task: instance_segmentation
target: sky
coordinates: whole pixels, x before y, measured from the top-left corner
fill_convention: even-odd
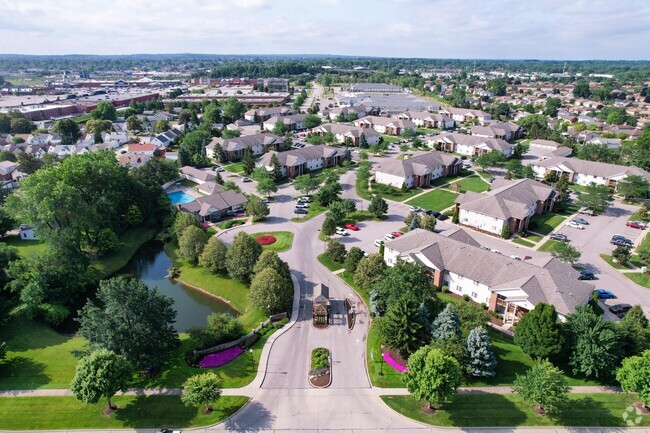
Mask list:
[[[320,54],[398,57],[493,59],[622,60],[650,60],[650,0],[328,0],[0,0],[0,53],[25,54],[103,54],[174,53],[239,54]]]

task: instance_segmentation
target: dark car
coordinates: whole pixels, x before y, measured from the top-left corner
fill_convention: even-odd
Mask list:
[[[294,211],[295,214],[308,214],[308,210],[303,208],[295,208]]]
[[[615,238],[617,239],[613,239],[609,242],[613,245],[626,247],[631,248],[635,247],[634,246],[634,245],[629,239],[625,239]]]
[[[614,234],[611,239],[612,240],[621,240],[628,243],[632,243],[632,240],[623,236],[623,235],[618,234]]]
[[[449,219],[449,216],[448,216],[444,214],[439,214],[436,218],[441,221],[443,221]]]
[[[615,298],[615,295],[610,291],[603,289],[598,289],[594,290],[594,292],[599,299],[611,299]]]
[[[609,306],[609,311],[621,318],[625,316],[625,315],[632,307],[631,305],[627,304],[617,304],[610,307]]]
[[[579,217],[576,217],[570,220],[580,224],[585,225],[589,225],[589,223],[588,221],[584,219]]]
[[[589,271],[583,271],[580,271],[580,275],[578,279],[581,280],[593,280],[596,278],[593,272]]]
[[[550,239],[558,241],[562,241],[566,242],[568,241],[568,237],[566,235],[558,233],[554,233],[550,235]]]

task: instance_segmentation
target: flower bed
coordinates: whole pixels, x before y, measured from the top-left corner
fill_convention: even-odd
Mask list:
[[[199,363],[200,368],[214,368],[219,367],[228,363],[235,359],[245,351],[240,347],[237,346],[217,353],[206,355]]]
[[[408,371],[407,367],[404,366],[395,361],[388,352],[383,352],[382,356],[385,362],[391,367],[397,371],[401,373],[407,372]]]
[[[276,238],[274,236],[270,235],[262,235],[257,238],[257,242],[262,245],[270,245],[276,242]]]

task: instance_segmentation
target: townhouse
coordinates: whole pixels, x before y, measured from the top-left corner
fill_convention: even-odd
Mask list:
[[[319,111],[319,115],[328,118],[333,121],[336,121],[338,117],[342,115],[345,119],[349,119],[351,115],[352,116],[357,118],[362,118],[371,114],[375,114],[379,111],[371,107],[367,107],[364,105],[354,105],[356,106],[340,107],[324,107]]]
[[[263,123],[263,128],[268,131],[272,131],[274,128],[277,122],[279,122],[285,127],[287,131],[301,131],[305,129],[305,127],[303,123],[305,118],[307,117],[307,114],[293,114],[295,115],[281,116],[274,116],[270,118]]]
[[[273,169],[271,161],[273,154],[277,157],[281,167],[281,172],[283,177],[294,177],[308,173],[311,171],[336,166],[341,164],[345,156],[345,150],[323,145],[318,145],[314,146],[306,146],[302,148],[289,150],[281,152],[270,152],[264,155],[256,164],[259,167],[264,167],[269,171]]]
[[[507,141],[521,138],[523,132],[520,126],[512,122],[501,123],[503,122],[496,122],[494,123],[490,123],[485,126],[472,126],[469,131],[471,135],[481,137],[502,139]]]
[[[455,123],[453,119],[447,115],[425,111],[405,111],[397,116],[398,119],[411,120],[416,126],[428,128],[449,129],[454,127]]]
[[[212,172],[203,170],[190,166],[183,166],[180,170],[180,176],[184,179],[188,180],[197,184],[201,185],[207,182],[215,182],[216,176]]]
[[[454,121],[459,122],[466,122],[476,120],[479,124],[484,125],[488,121],[492,120],[491,114],[478,110],[458,108],[447,107],[440,109],[440,113],[446,115],[451,116]]]
[[[331,132],[339,143],[350,142],[352,146],[359,146],[361,135],[363,134],[368,145],[378,144],[380,139],[380,134],[371,128],[360,128],[355,126],[343,124],[337,124],[327,123],[314,128],[309,133],[321,136]]]
[[[262,108],[256,108],[246,111],[244,115],[244,119],[253,122],[264,122],[273,117],[278,117],[287,116],[295,114],[295,111],[289,107],[281,106],[276,107]]]
[[[17,187],[19,181],[27,176],[27,174],[20,171],[19,169],[19,165],[17,162],[9,161],[0,161],[0,186],[8,189],[12,189]]]
[[[227,160],[232,161],[242,159],[245,148],[250,148],[253,155],[260,155],[268,151],[269,147],[278,147],[283,145],[283,138],[270,133],[262,133],[245,136],[242,136],[229,139],[225,139],[218,137],[213,138],[211,142],[206,146],[207,156],[213,156],[215,147],[218,143],[224,152]]]
[[[385,134],[395,136],[399,136],[406,131],[410,131],[415,132],[416,126],[413,121],[406,119],[392,118],[376,116],[367,116],[354,121],[354,126],[364,129],[371,128],[381,134]]]
[[[569,183],[581,185],[587,185],[593,183],[615,187],[617,183],[623,180],[628,176],[633,175],[638,175],[650,180],[650,173],[637,167],[612,164],[565,157],[554,157],[531,163],[533,169],[537,178],[543,179],[550,173],[556,173],[557,176],[566,175]]]
[[[501,236],[506,227],[509,233],[517,233],[527,229],[532,216],[551,211],[557,198],[557,193],[552,187],[531,179],[525,179],[513,181],[499,179],[493,182],[491,191],[483,194],[470,191],[460,195],[455,201],[459,225],[470,227],[478,231],[497,236]]]
[[[392,266],[399,260],[421,263],[426,269],[436,287],[446,286],[453,294],[469,296],[474,302],[487,304],[489,310],[503,315],[505,323],[514,324],[526,313],[533,309],[539,303],[550,304],[554,306],[561,320],[575,311],[575,307],[586,303],[591,297],[594,286],[578,279],[580,273],[568,264],[563,263],[552,257],[534,263],[514,259],[482,248],[476,240],[462,229],[449,230],[439,234],[420,229],[415,229],[396,239],[385,242],[384,259],[388,266]]]
[[[374,170],[375,182],[399,188],[405,187],[408,188],[428,186],[434,180],[440,177],[454,175],[460,173],[462,166],[462,162],[460,158],[443,152],[432,151],[430,152],[421,152],[409,158],[401,160],[397,159],[389,159],[383,160],[375,165]]]
[[[223,216],[230,212],[234,212],[243,209],[248,200],[243,194],[232,190],[228,190],[211,194],[206,196],[199,197],[192,201],[178,206],[180,211],[189,213],[193,215],[201,222],[212,222],[220,220]]]
[[[447,152],[455,152],[462,155],[473,156],[479,156],[485,153],[490,153],[496,151],[501,152],[506,158],[512,155],[513,146],[504,140],[496,138],[488,138],[472,135],[456,133],[445,133],[431,137],[426,141],[429,147],[434,147]]]

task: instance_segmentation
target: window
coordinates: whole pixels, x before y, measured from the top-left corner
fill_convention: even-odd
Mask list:
[[[479,282],[477,281],[473,281],[474,286],[478,286],[479,284]]]
[[[471,295],[472,298],[476,298],[477,297],[477,293],[476,292],[472,292]]]

